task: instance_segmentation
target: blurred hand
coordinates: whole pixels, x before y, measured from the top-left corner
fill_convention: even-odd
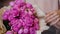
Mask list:
[[[46,13],[45,19],[46,17],[46,23],[49,23],[50,25],[54,25],[59,22],[60,22],[59,19],[60,21],[59,14],[58,16],[57,12],[53,11]]]

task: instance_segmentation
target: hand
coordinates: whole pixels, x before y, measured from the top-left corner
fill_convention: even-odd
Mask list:
[[[59,22],[60,22],[59,20],[60,20],[59,16],[56,11],[53,11],[46,13],[45,19],[46,17],[46,23],[50,23],[50,25],[53,25]]]

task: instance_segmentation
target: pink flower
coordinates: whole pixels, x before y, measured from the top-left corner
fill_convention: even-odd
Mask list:
[[[10,13],[9,12],[11,11],[7,10],[6,9],[6,13],[5,11],[2,17],[3,17],[3,20],[7,20]]]
[[[7,20],[8,19],[8,15],[3,15],[3,20]]]
[[[34,21],[34,26],[36,30],[39,30],[40,26],[39,28],[39,22],[37,18],[35,18]]]
[[[29,15],[33,15],[33,14],[30,10],[28,13]]]
[[[30,27],[30,34],[36,34],[36,30],[32,27],[31,29]]]
[[[20,23],[22,22],[18,23],[17,27],[20,28],[22,27],[22,23]]]
[[[9,6],[14,6],[15,2],[14,4],[14,1],[13,1],[9,3],[11,5]]]
[[[18,32],[19,28],[18,29],[16,25],[14,26],[12,26],[11,29],[12,30],[16,32]]]
[[[24,33],[26,33],[27,34],[29,30],[26,28],[24,28]]]
[[[17,4],[24,3],[26,1],[24,0],[15,0],[15,1]]]
[[[16,23],[16,19],[12,19],[14,20],[10,21],[10,25],[12,25]]]
[[[13,34],[13,32],[11,31],[7,31],[6,34]]]
[[[18,32],[18,34],[22,34],[23,33],[23,29],[20,29]]]
[[[31,9],[32,8],[33,8],[31,4],[29,3],[28,2],[26,6]]]
[[[36,18],[33,20],[35,21],[33,22],[38,24],[39,22],[38,18]]]
[[[8,19],[10,21],[14,19],[14,17],[13,16],[9,16]]]

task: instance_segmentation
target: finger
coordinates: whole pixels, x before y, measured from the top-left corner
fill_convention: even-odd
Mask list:
[[[46,18],[46,20],[49,20],[58,14],[56,13]]]
[[[55,24],[56,25],[52,25],[58,29],[60,29],[60,27]]]
[[[55,16],[48,20],[47,22],[51,22],[55,20],[60,16],[58,15],[56,16]]]
[[[53,12],[50,12],[46,14],[46,18],[47,17],[53,14],[54,12],[55,14],[54,10]]]
[[[54,26],[59,29],[60,29],[60,21],[58,22],[57,23],[52,26]]]
[[[49,24],[52,25],[56,24],[60,19],[59,17],[57,20],[51,22],[53,23]]]
[[[60,26],[60,20],[57,24],[56,22],[56,25]]]

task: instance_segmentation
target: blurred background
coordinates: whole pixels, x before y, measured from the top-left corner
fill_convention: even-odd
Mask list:
[[[10,1],[14,1],[12,0],[0,0],[0,8],[2,8],[4,6],[8,6]]]
[[[39,1],[35,0],[26,0],[27,1],[31,2],[30,1],[33,3],[33,2],[39,5],[42,10],[45,11],[49,11],[56,10],[60,9],[60,0],[37,0]],[[8,6],[10,1],[14,1],[12,0],[0,0],[0,8],[2,8],[4,6]]]
[[[60,10],[60,0],[58,0],[58,7]]]

